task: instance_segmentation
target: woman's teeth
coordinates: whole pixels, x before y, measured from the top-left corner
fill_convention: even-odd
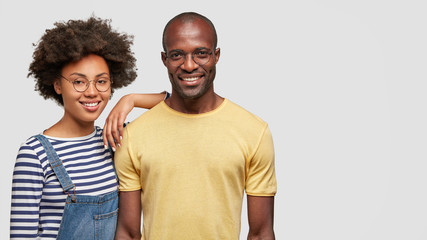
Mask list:
[[[96,103],[83,103],[83,105],[89,107],[93,107],[99,104],[97,103],[99,102],[94,102]]]

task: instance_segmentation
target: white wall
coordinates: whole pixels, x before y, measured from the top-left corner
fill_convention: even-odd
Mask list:
[[[138,1],[100,1],[90,0],[58,1],[48,0],[38,1],[0,0],[0,73],[2,85],[0,100],[2,113],[0,119],[4,134],[0,149],[4,152],[0,177],[3,196],[0,211],[0,239],[8,238],[11,179],[16,154],[20,144],[30,136],[40,132],[56,122],[62,115],[62,109],[51,101],[46,101],[34,91],[34,80],[26,78],[34,49],[32,43],[37,42],[45,29],[53,27],[54,21],[87,18],[93,13],[101,18],[111,18],[115,28],[135,35],[134,50],[138,60],[139,77],[132,85],[116,92],[106,110],[97,123],[102,126],[107,113],[122,95],[132,92],[158,92],[171,89],[165,69],[160,60],[161,36],[165,24],[170,18],[183,11],[196,11],[209,17],[215,24],[218,32],[221,58],[217,68],[216,91],[269,122],[275,143],[278,192],[276,196],[275,229],[277,239],[378,240],[427,239],[427,159],[426,68],[427,64],[426,3],[422,1],[363,0],[357,1],[319,1],[313,0],[291,1]],[[241,239],[245,239],[247,231],[246,213],[244,204]],[[144,111],[136,110],[128,118],[129,122]]]

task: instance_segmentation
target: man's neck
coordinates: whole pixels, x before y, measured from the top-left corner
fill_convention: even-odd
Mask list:
[[[215,93],[206,95],[196,99],[185,99],[181,97],[177,94],[173,94],[169,99],[165,100],[165,102],[168,106],[177,111],[188,114],[200,114],[212,111],[219,107],[223,103],[224,99]]]

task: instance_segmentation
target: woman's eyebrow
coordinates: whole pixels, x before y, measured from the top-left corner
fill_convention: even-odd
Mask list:
[[[84,77],[87,78],[87,75],[83,74],[84,73],[75,72],[69,75],[71,76],[76,75],[80,77]],[[95,76],[98,77],[99,77],[103,75],[108,75],[108,76],[110,75],[106,72],[102,72],[104,73],[100,73]]]
[[[103,75],[108,75],[109,77],[109,74],[105,72],[101,73],[95,76],[98,77],[99,77]]]

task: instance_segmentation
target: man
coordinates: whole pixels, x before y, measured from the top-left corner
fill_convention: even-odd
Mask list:
[[[167,69],[172,86],[172,96],[126,126],[121,148],[116,152],[116,165],[120,183],[119,214],[116,239],[172,239],[176,240],[239,239],[242,202],[244,190],[247,194],[249,228],[248,239],[274,239],[273,223],[274,201],[276,185],[273,144],[271,134],[266,123],[259,118],[228,100],[221,97],[215,93],[213,83],[220,54],[220,49],[216,48],[217,38],[215,29],[210,20],[199,14],[190,12],[178,15],[168,22],[164,30],[162,60]],[[142,237],[140,231],[141,207],[143,214],[143,230]]]

